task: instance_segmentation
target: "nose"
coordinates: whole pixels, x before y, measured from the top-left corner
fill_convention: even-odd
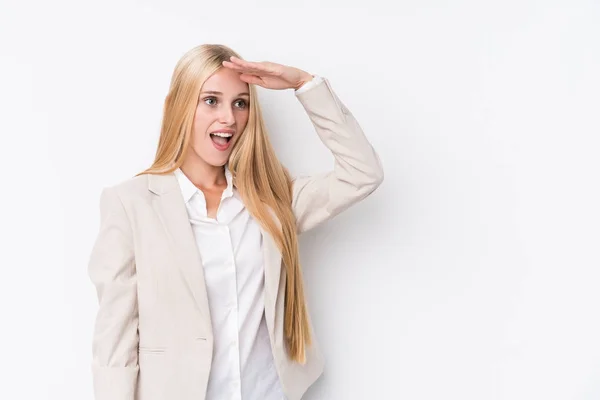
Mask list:
[[[224,107],[221,107],[219,118],[221,123],[226,124],[224,125],[230,126],[234,124],[235,120],[234,114],[232,109],[231,108],[227,106],[222,106]]]

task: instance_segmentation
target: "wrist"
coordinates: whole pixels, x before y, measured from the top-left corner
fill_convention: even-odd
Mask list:
[[[313,75],[309,74],[306,75],[306,76],[302,78],[299,82],[294,88],[294,90],[297,90],[301,87],[306,83],[311,81],[314,77]]]

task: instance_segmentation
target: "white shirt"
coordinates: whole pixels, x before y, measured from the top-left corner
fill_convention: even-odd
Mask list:
[[[202,191],[196,188],[180,169],[174,171],[180,186],[203,265],[214,337],[212,364],[206,396],[206,400],[285,400],[273,359],[271,345],[264,315],[264,266],[262,252],[262,235],[258,224],[245,207],[237,190],[232,184],[232,176],[227,164],[225,170],[227,186],[222,195],[215,219],[208,217],[205,197]],[[294,92],[298,94],[310,89],[323,81],[321,77],[316,76]]]

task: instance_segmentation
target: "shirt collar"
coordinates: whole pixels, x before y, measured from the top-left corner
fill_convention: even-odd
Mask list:
[[[179,184],[183,198],[186,203],[190,200],[195,193],[199,192],[202,194],[201,192],[190,180],[183,172],[179,167],[174,172]],[[232,175],[227,163],[224,167],[225,171],[225,175],[227,183],[227,186],[224,190],[221,199],[227,198],[232,196],[234,192],[233,184]]]

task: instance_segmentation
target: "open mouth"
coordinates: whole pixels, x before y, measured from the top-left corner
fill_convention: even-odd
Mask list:
[[[225,145],[231,140],[233,136],[232,134],[224,133],[211,133],[210,136],[213,142],[220,145]]]
[[[214,146],[219,150],[223,151],[227,149],[234,134],[222,132],[217,132],[215,133],[210,133],[210,137],[212,141]]]

